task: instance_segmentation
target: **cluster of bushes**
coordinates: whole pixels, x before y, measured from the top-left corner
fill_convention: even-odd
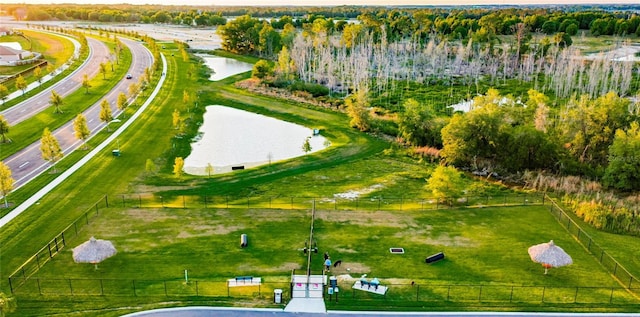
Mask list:
[[[567,198],[565,201],[574,210],[575,214],[586,222],[598,229],[614,233],[621,234],[640,235],[640,213],[636,210],[632,210],[622,206],[612,206],[596,200],[586,201],[575,200]]]

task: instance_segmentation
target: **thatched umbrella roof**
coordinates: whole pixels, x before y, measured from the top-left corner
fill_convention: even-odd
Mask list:
[[[569,265],[573,263],[572,258],[561,248],[554,244],[553,239],[549,242],[532,246],[527,250],[533,262],[541,263],[545,268],[545,275],[549,267],[559,267]]]
[[[98,263],[116,254],[117,252],[111,241],[98,239],[91,237],[89,241],[87,241],[73,249],[73,258],[76,263],[90,263],[95,264],[97,269],[97,263]]]

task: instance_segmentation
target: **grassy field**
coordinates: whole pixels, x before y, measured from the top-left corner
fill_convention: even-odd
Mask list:
[[[343,261],[336,274],[346,273],[347,267],[354,276],[365,273],[380,278],[438,284],[480,284],[614,287],[616,283],[564,230],[544,207],[528,206],[419,211],[320,210],[316,211],[315,235],[320,251],[311,265],[313,270],[320,271],[323,260],[320,254],[327,251],[333,259]],[[113,241],[120,251],[118,255],[102,263],[97,271],[90,265],[73,264],[70,248],[53,259],[37,275],[41,278],[84,278],[170,280],[181,277],[182,267],[190,268],[194,279],[224,279],[243,275],[266,276],[287,276],[292,269],[306,268],[306,257],[301,251],[308,236],[311,217],[310,209],[293,210],[271,209],[138,209],[109,208],[104,210],[79,236],[67,242],[71,245],[78,245],[93,236]],[[575,264],[569,267],[553,270],[545,277],[540,265],[531,262],[527,253],[528,246],[552,240],[574,256]],[[436,265],[425,266],[424,257],[440,251],[444,251],[448,259]],[[251,241],[248,248],[239,248],[240,233],[247,233]],[[402,255],[389,254],[390,247],[402,247],[406,252]]]
[[[228,85],[231,81],[246,78],[246,74],[218,83],[211,83],[201,78],[190,78],[184,70],[189,64],[166,53],[169,64],[167,84],[150,108],[119,140],[123,156],[115,159],[108,149],[1,231],[0,240],[2,247],[0,288],[7,293],[7,276],[103,196],[143,193],[176,201],[180,196],[325,197],[348,191],[360,191],[363,199],[410,197],[428,198],[423,186],[432,166],[404,156],[404,151],[383,140],[349,129],[345,114],[250,94]],[[388,301],[349,292],[350,279],[341,280],[340,285],[348,296],[330,308],[421,310],[428,309],[484,310],[634,310],[638,306],[625,306],[638,300],[616,289],[614,304],[605,304],[612,291],[587,287],[619,288],[617,282],[563,228],[542,206],[435,210],[431,211],[356,209],[336,211],[326,207],[317,211],[316,239],[321,252],[312,259],[312,268],[317,271],[322,265],[320,254],[325,251],[344,264],[333,272],[341,275],[367,273],[393,288]],[[192,304],[217,305],[269,306],[272,288],[286,288],[291,270],[306,267],[306,258],[300,250],[308,236],[311,206],[290,210],[259,208],[124,208],[116,206],[106,209],[75,237],[69,237],[68,246],[76,246],[92,236],[113,240],[120,253],[100,264],[97,271],[93,266],[72,263],[70,248],[66,248],[37,274],[43,283],[31,280],[24,288],[35,293],[18,294],[19,316],[73,313],[78,316],[116,316],[141,309]],[[327,150],[264,167],[209,178],[186,176],[179,179],[170,174],[174,157],[189,155],[189,138],[177,139],[171,123],[173,109],[183,106],[182,95],[185,90],[199,93],[199,104],[223,104],[322,129],[334,146]],[[552,239],[574,257],[574,265],[553,270],[545,277],[542,267],[529,259],[526,248]],[[262,289],[228,290],[225,280],[238,275],[262,276],[266,280]],[[517,286],[519,299],[512,304],[477,302],[479,285],[484,285],[485,296],[508,296],[508,289]],[[191,116],[189,131],[194,134],[201,121],[202,107],[179,110],[186,116]],[[448,258],[433,265],[425,265],[424,256],[443,250]],[[82,292],[100,294],[96,278],[103,278],[107,296],[80,296]],[[490,186],[483,191],[493,195],[513,192],[507,188]],[[249,235],[249,248],[238,247],[241,232]],[[565,287],[581,301],[597,305],[574,305],[574,296],[557,290]],[[549,294],[551,305],[539,302],[541,288]],[[406,254],[390,255],[389,247],[404,247]],[[448,285],[456,285],[456,298],[447,298]],[[147,158],[159,168],[150,172],[145,171]],[[422,286],[419,293],[409,285],[411,280]],[[193,283],[183,283],[186,268]],[[167,53],[176,49],[172,44],[167,44]],[[583,301],[582,292],[593,294]],[[219,298],[200,297],[195,295],[223,296]],[[475,181],[468,179],[471,188]]]

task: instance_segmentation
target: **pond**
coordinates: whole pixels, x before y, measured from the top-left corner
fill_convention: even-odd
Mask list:
[[[191,154],[184,161],[184,171],[189,174],[204,175],[208,174],[206,167],[210,164],[214,169],[212,173],[225,173],[237,169],[243,169],[263,165],[304,155],[303,145],[308,137],[311,148],[310,154],[328,147],[327,139],[318,134],[314,135],[312,128],[306,127],[266,116],[219,105],[206,106],[203,125],[199,128],[199,134],[192,146]]]
[[[212,73],[209,79],[212,81],[217,81],[238,74],[252,70],[253,66],[252,64],[239,61],[234,59],[228,58],[205,54],[195,54],[204,60],[205,64],[208,68],[212,70]]]

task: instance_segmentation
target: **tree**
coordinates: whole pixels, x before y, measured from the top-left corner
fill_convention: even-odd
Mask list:
[[[464,183],[462,177],[462,173],[458,171],[455,167],[440,165],[432,172],[430,177],[427,181],[426,189],[430,191],[435,198],[439,200],[446,200],[447,204],[452,204],[453,200],[461,196],[464,189]]]
[[[10,297],[1,292],[0,293],[0,317],[4,317],[7,313],[10,313],[15,311],[17,307],[17,304],[14,297]]]
[[[174,111],[172,115],[172,124],[174,128],[175,129],[179,129],[181,124],[181,120],[180,113],[178,109],[174,109]]]
[[[42,77],[42,70],[39,65],[34,69],[33,74],[34,76],[38,82],[39,83],[41,83]]]
[[[358,91],[355,94],[347,98],[345,101],[348,116],[351,118],[350,123],[351,126],[360,130],[361,131],[368,131],[370,128],[370,117],[368,107],[369,106],[367,98],[367,94],[366,89],[361,89],[356,90]]]
[[[183,90],[183,103],[185,106],[188,105],[189,102],[191,98],[189,92],[187,90]]]
[[[176,157],[174,161],[173,171],[174,175],[178,178],[182,178],[181,177],[183,173],[184,161],[182,157]]]
[[[446,126],[441,130],[442,135],[443,147],[441,155],[448,164],[473,164],[474,168],[478,168],[478,160],[487,160],[491,162],[503,151],[504,135],[503,131],[508,124],[505,119],[496,101],[488,101],[488,96],[481,98],[477,96],[474,100],[474,109],[465,114],[455,114]]]
[[[9,193],[13,190],[13,185],[14,181],[10,168],[2,162],[0,160],[0,193],[4,198],[5,208],[8,208],[8,202],[7,197]]]
[[[85,149],[87,148],[86,144],[86,140],[90,135],[90,131],[87,124],[86,117],[81,113],[76,116],[76,117],[73,124],[74,124],[74,133],[77,139],[82,140],[83,142],[83,148]]]
[[[6,135],[9,131],[10,127],[9,122],[3,117],[5,116],[0,115],[0,134],[2,138],[2,143],[12,142],[11,141],[11,140],[6,137]]]
[[[54,75],[55,69],[53,65],[54,64],[48,63],[47,62],[46,71],[46,72],[50,74],[52,76]]]
[[[128,90],[129,96],[133,97],[134,96],[138,93],[139,89],[139,88],[138,84],[134,83],[131,83],[128,88]]]
[[[0,84],[0,100],[1,98],[3,105],[5,101],[5,100],[8,96],[9,95],[8,88],[2,84]]]
[[[254,19],[249,15],[243,15],[219,27],[217,32],[221,36],[223,49],[229,51],[241,54],[254,52],[259,44],[259,31],[262,24],[258,19]]]
[[[268,76],[272,74],[273,72],[272,68],[266,60],[260,60],[254,64],[252,72],[252,77],[257,77],[255,78],[263,79]]]
[[[576,100],[571,101],[568,105],[568,109],[561,113],[560,121],[558,125],[559,133],[564,139],[569,151],[581,162],[602,166],[606,165],[609,150],[617,130],[626,127],[631,118],[628,114],[630,101],[625,98],[618,96],[615,92],[611,92],[594,100],[585,95]]]
[[[214,168],[211,163],[207,163],[207,167],[206,165],[205,170],[207,172],[208,176],[209,178],[214,171]]]
[[[54,113],[62,113],[62,111],[60,109],[60,105],[61,107],[64,103],[63,98],[54,90],[52,90],[51,93],[50,100],[50,104],[55,107]]]
[[[434,124],[435,115],[431,109],[427,105],[421,104],[414,99],[410,98],[403,103],[404,110],[398,114],[398,128],[401,136],[408,142],[414,145],[419,146],[429,145],[434,146],[441,142],[440,129],[443,128]]]
[[[110,132],[109,123],[113,118],[110,104],[107,99],[103,99],[103,100],[100,105],[101,110],[100,111],[99,117],[101,121],[106,123],[107,125],[107,132]]]
[[[120,92],[117,99],[117,107],[120,111],[124,112],[124,111],[128,105],[128,103],[127,96],[122,92]]]
[[[302,150],[306,153],[313,151],[310,143],[310,138],[312,137],[307,137],[304,142],[302,148]]]
[[[85,88],[85,94],[88,94],[89,90],[90,86],[91,87],[87,73],[83,75],[82,83],[82,87]]]
[[[47,127],[45,128],[41,140],[41,144],[40,148],[43,159],[51,163],[53,169],[53,173],[56,173],[55,165],[64,155],[64,154],[57,140]]]
[[[145,165],[145,171],[150,174],[155,172],[156,168],[156,166],[152,159],[147,159]]]
[[[288,82],[293,79],[293,73],[295,67],[291,58],[289,51],[286,46],[283,46],[278,56],[278,60],[276,66],[275,73],[282,79]]]
[[[510,149],[509,154],[499,157],[500,162],[503,167],[511,172],[522,172],[526,170],[533,170],[551,168],[559,159],[559,149],[556,143],[552,142],[549,138],[547,134],[529,125],[521,125],[510,129],[506,133],[507,140],[505,148]]]
[[[21,76],[23,75],[18,75],[18,76],[15,83],[16,89],[21,90],[24,96],[27,85],[26,80]]]
[[[621,129],[617,130],[612,144],[609,149],[609,154],[608,158],[609,164],[606,169],[603,180],[606,185],[617,189],[630,191],[640,189],[640,125],[636,122],[632,122],[629,128],[625,131]]]
[[[102,61],[99,65],[100,73],[103,74],[103,79],[106,79],[107,67],[107,65],[103,62]]]

